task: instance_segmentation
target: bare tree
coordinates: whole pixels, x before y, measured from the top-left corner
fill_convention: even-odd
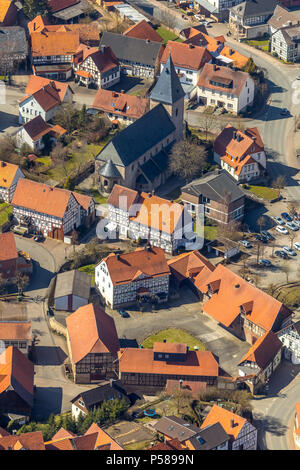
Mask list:
[[[59,164],[65,162],[68,158],[68,148],[65,146],[60,142],[58,142],[52,150],[50,154],[51,160],[54,162],[52,163]]]
[[[217,233],[219,237],[223,237],[234,241],[239,239],[240,237],[240,231],[239,233],[240,226],[240,222],[233,220],[226,224],[220,224],[218,227]]]
[[[213,132],[217,127],[217,121],[214,115],[206,113],[203,113],[201,116],[199,126],[201,130],[205,133],[205,139],[207,142],[208,134]]]
[[[265,226],[266,220],[265,216],[260,216],[257,221],[257,223],[260,229],[260,233],[261,232],[263,227]]]
[[[184,178],[188,181],[198,176],[202,173],[203,167],[207,159],[207,152],[204,146],[195,143],[188,139],[184,139],[174,144],[171,151],[170,158],[170,168],[173,173]]]
[[[273,182],[273,188],[278,190],[278,198],[279,196],[280,198],[282,189],[284,189],[286,185],[286,179],[284,175],[279,175]]]
[[[282,271],[286,274],[286,282],[289,283],[289,275],[291,271],[291,269],[290,265],[286,262],[285,262],[282,267]]]
[[[19,272],[16,274],[16,278],[15,283],[18,289],[18,294],[21,295],[23,294],[24,289],[29,283],[29,276],[26,275]]]
[[[288,212],[291,217],[294,217],[297,213],[299,209],[299,203],[296,201],[290,201],[287,205],[287,210]]]
[[[270,295],[274,297],[274,295],[277,289],[277,285],[273,283],[271,283],[267,286],[266,291],[269,295]]]
[[[290,248],[293,248],[293,243],[296,236],[296,233],[294,231],[290,231],[288,234],[288,235],[290,242]]]
[[[186,407],[191,403],[192,399],[191,395],[187,390],[183,389],[178,386],[178,389],[172,394],[173,398],[172,403],[174,407],[177,414],[180,414],[184,409]]]

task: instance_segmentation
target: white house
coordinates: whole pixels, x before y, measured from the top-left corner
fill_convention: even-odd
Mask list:
[[[76,64],[76,70],[75,74],[77,77],[78,81],[87,86],[92,84],[99,88],[109,88],[120,81],[120,67],[119,62],[110,48],[102,45],[100,49],[96,52],[94,52],[89,55],[80,63]]]
[[[18,130],[16,136],[17,144],[20,148],[23,144],[27,144],[33,151],[37,151],[41,150],[45,147],[44,138],[47,134],[49,136],[51,141],[54,142],[59,138],[66,134],[67,131],[59,125],[52,126],[44,121],[42,117],[38,115],[34,118],[23,124]]]
[[[46,122],[52,119],[55,115],[61,103],[61,99],[59,91],[56,87],[54,82],[50,81],[49,85],[45,85],[41,88],[32,94],[21,99],[19,103],[19,123],[22,124],[27,122],[31,120],[37,116],[41,116]]]
[[[295,323],[291,323],[277,333],[277,335],[284,347],[283,352],[284,357],[289,360],[294,364],[300,364],[300,321]]]
[[[276,55],[282,59],[287,62],[298,62],[300,58],[300,25],[298,24],[296,25],[282,28],[273,33],[271,37],[271,50],[272,54]]]
[[[116,254],[112,253],[102,260],[95,268],[95,284],[104,300],[106,304],[112,308],[144,302],[160,303],[168,300],[170,270],[163,251],[161,248],[151,247],[144,249],[138,249],[134,252],[123,254]]]
[[[11,202],[13,196],[19,179],[25,177],[18,165],[17,165],[2,161],[0,161],[0,201]]]
[[[237,114],[249,107],[253,105],[255,87],[254,82],[248,73],[222,66],[218,66],[215,64],[210,64],[206,63],[203,68],[198,82],[197,93],[198,102],[206,106],[221,107],[232,113]]]

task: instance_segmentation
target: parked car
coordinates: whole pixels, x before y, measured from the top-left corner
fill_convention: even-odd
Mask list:
[[[300,220],[294,220],[293,222],[296,226],[300,228]]]
[[[287,229],[286,228],[279,225],[276,227],[276,230],[282,234],[287,234],[289,233]]]
[[[258,264],[260,265],[267,266],[271,266],[272,263],[267,259],[259,259]]]
[[[286,116],[290,114],[288,109],[286,108],[282,108],[280,112],[280,114]]]
[[[43,236],[41,235],[35,235],[33,239],[35,240],[33,241],[40,242],[41,242],[45,240]]]
[[[131,316],[124,310],[120,309],[119,311],[118,309],[118,313],[124,318],[127,318]]]
[[[287,253],[282,250],[277,250],[276,252],[275,250],[275,255],[283,259],[287,259],[289,258],[287,254]]]
[[[261,242],[266,244],[267,242],[268,244],[268,240],[267,237],[264,236],[260,234],[256,234],[255,237],[256,240],[261,241]]]
[[[241,243],[245,248],[251,248],[252,246],[250,242],[246,240],[242,240]]]
[[[294,248],[300,251],[300,243],[299,242],[295,242],[293,245]]]
[[[287,222],[286,225],[286,227],[293,231],[297,231],[299,230],[299,226],[297,225],[293,222]]]
[[[296,256],[297,254],[293,249],[287,246],[284,246],[283,249],[283,251],[287,253],[288,255],[292,256]]]
[[[276,224],[280,225],[284,225],[285,224],[284,220],[280,217],[279,216],[275,216],[274,218],[273,216],[273,220],[277,223]]]
[[[291,222],[292,220],[292,219],[288,213],[287,212],[283,212],[282,214],[281,212],[281,217],[287,221],[287,222]]]
[[[267,238],[269,240],[275,240],[275,237],[272,235],[267,231],[261,231],[261,234]]]

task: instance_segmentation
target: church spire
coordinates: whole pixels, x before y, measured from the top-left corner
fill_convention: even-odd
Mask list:
[[[151,93],[150,98],[151,100],[165,104],[171,105],[183,98],[185,94],[176,71],[170,53],[158,80]]]

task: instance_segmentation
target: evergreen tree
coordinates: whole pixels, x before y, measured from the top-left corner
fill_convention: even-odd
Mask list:
[[[37,15],[46,16],[49,14],[50,10],[49,3],[48,5],[48,0],[24,0],[24,4],[23,9],[26,16],[31,20],[37,16]]]

